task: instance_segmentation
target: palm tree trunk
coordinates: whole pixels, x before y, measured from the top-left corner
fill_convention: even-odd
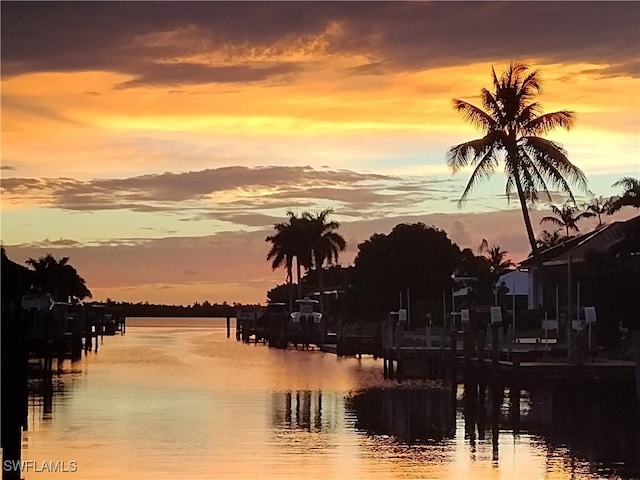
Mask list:
[[[292,312],[293,308],[293,294],[292,273],[292,267],[291,263],[287,263],[287,278],[289,298],[289,307],[290,313]]]
[[[324,314],[324,286],[323,271],[322,266],[324,262],[324,258],[319,259],[314,251],[314,262],[317,273],[318,279],[318,287],[320,291],[319,299],[320,305],[320,312]]]
[[[542,299],[543,305],[545,304],[544,293],[544,274],[542,262],[539,256],[538,250],[532,225],[523,190],[521,181],[516,171],[514,175],[517,191],[529,242],[531,247],[535,265],[539,273],[538,274],[541,281]],[[537,279],[533,279],[534,290],[532,293],[537,294],[538,286]],[[536,294],[534,298],[539,297]]]
[[[324,288],[323,269],[321,264],[318,268],[318,281],[320,292],[320,311],[324,316]]]
[[[296,256],[297,280],[297,295],[299,299],[302,298],[301,281],[301,268],[300,261],[298,256]]]

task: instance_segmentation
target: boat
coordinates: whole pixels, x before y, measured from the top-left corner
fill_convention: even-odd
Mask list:
[[[314,311],[315,307],[319,306],[319,301],[305,297],[303,299],[299,299],[295,301],[298,306],[298,311],[290,313],[292,325],[299,325],[302,329],[303,327],[322,323],[322,313]]]

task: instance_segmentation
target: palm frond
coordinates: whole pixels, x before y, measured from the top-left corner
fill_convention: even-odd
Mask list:
[[[522,125],[528,123],[534,118],[538,118],[541,113],[542,109],[541,105],[537,102],[533,102],[525,106],[520,113],[517,120],[518,124]]]
[[[492,118],[489,114],[478,107],[465,101],[458,99],[453,99],[453,107],[457,112],[461,113],[467,122],[473,126],[482,130],[488,132],[496,128],[497,124],[496,120]]]
[[[454,175],[456,173],[470,164],[476,156],[476,152],[482,148],[485,143],[484,138],[480,138],[451,147],[447,152],[446,157],[447,165]]]
[[[592,218],[596,216],[596,213],[594,213],[590,211],[583,211],[576,216],[575,219],[577,221],[584,219]]]
[[[457,173],[463,168],[469,165],[473,165],[487,154],[487,152],[502,149],[505,137],[504,132],[498,130],[489,133],[482,138],[463,143],[450,148],[447,152],[447,164],[453,174]]]
[[[481,92],[481,96],[484,109],[489,112],[491,112],[491,116],[498,124],[502,125],[503,117],[503,113],[501,108],[494,95],[490,91],[485,88],[483,88]]]
[[[531,119],[525,123],[522,128],[524,133],[531,136],[540,135],[544,135],[557,128],[562,128],[569,130],[572,128],[575,122],[575,112],[564,110],[543,114]]]
[[[562,210],[555,205],[551,204],[553,205],[550,205],[551,212],[558,216],[561,217],[563,214]]]
[[[500,83],[494,67],[492,65],[491,71],[492,69],[492,80],[494,88],[496,89],[499,87]]]
[[[531,172],[531,175],[534,180],[536,190],[544,193],[548,202],[552,202],[551,194],[547,185],[544,173],[540,171],[534,160],[530,157],[525,149],[519,147],[520,162],[523,168]]]
[[[566,226],[562,221],[555,217],[549,216],[544,216],[540,221],[541,225],[545,223],[551,223],[560,227],[564,227]]]
[[[640,180],[633,177],[623,177],[612,185],[614,187],[621,187],[627,190],[636,190],[640,189]]]
[[[465,188],[458,202],[459,207],[466,201],[467,197],[476,185],[478,183],[482,180],[489,179],[494,172],[498,164],[498,162],[494,154],[493,148],[491,148],[478,162],[472,174],[469,179]]]
[[[534,70],[527,75],[521,82],[520,87],[517,93],[518,97],[523,100],[527,100],[531,98],[535,95],[541,92],[540,74],[538,70]],[[520,77],[528,67],[524,64],[523,70],[519,74]]]
[[[574,183],[583,191],[587,191],[588,187],[586,177],[584,173],[568,159],[566,152],[563,147],[559,144],[550,140],[534,136],[528,136],[523,138],[524,148],[535,163],[552,181],[556,186],[560,187],[570,196],[571,200],[575,202],[574,198],[568,182]]]
[[[531,168],[527,168],[526,162],[520,161],[515,165],[522,185],[524,195],[526,200],[532,203],[536,203],[539,199],[538,190],[537,179]]]

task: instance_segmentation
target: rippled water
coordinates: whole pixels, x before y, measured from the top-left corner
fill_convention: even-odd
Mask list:
[[[43,460],[77,463],[77,473],[24,472],[25,479],[53,478],[112,479],[306,478],[391,479],[396,478],[457,479],[583,479],[632,477],[639,453],[637,429],[632,422],[606,432],[578,419],[585,431],[574,433],[575,423],[566,424],[544,406],[550,398],[524,394],[517,431],[509,424],[507,399],[501,407],[500,424],[464,404],[462,389],[453,397],[448,390],[417,382],[399,385],[382,379],[381,364],[371,359],[340,358],[316,351],[281,351],[225,339],[224,320],[140,320],[131,320],[124,336],[106,337],[98,353],[90,353],[77,363],[64,365],[65,372],[54,377],[52,397],[43,385],[33,384],[29,412],[29,431],[23,435],[23,460],[32,460],[41,468]]]

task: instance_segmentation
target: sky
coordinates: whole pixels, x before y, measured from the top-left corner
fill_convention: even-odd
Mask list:
[[[196,301],[264,303],[267,289],[285,280],[284,270],[272,271],[265,259],[269,246],[264,240],[289,209],[299,212],[331,208],[349,245],[340,262],[347,266],[357,254],[357,245],[375,233],[387,233],[398,223],[419,221],[444,229],[459,246],[477,248],[483,238],[508,250],[514,262],[523,259],[529,251],[519,204],[504,197],[505,177],[500,173],[474,191],[464,206],[457,202],[471,172],[450,173],[445,160],[448,147],[481,136],[450,107],[453,97],[479,104],[480,89],[490,86],[491,66],[500,71],[513,59],[525,61],[541,72],[545,84],[539,100],[546,111],[575,110],[576,128],[547,135],[565,146],[572,162],[586,173],[591,192],[607,196],[620,192],[611,185],[622,176],[640,177],[640,7],[637,2],[197,2],[45,2],[1,2],[1,178],[1,238],[10,258],[18,262],[42,255],[69,256],[96,298],[186,304]],[[549,207],[544,201],[531,210],[535,229]],[[623,211],[618,218],[629,218],[634,213]],[[557,205],[566,199],[555,194]]]

